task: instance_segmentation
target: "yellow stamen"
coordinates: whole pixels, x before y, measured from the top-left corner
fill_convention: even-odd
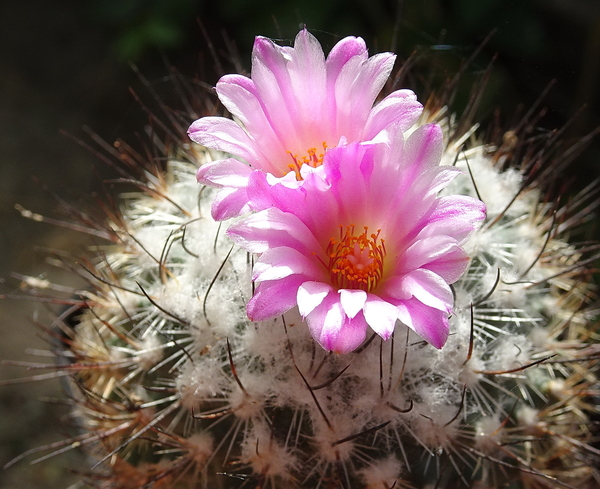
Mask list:
[[[368,227],[364,227],[364,232],[355,237],[355,228],[352,224],[345,229],[340,225],[340,239],[331,238],[326,250],[329,257],[328,268],[330,272],[332,285],[340,289],[359,289],[369,292],[373,291],[383,276],[384,258],[386,254],[384,239],[379,239],[380,229],[368,236]]]
[[[303,180],[300,171],[301,167],[305,164],[314,168],[321,166],[323,162],[324,155],[327,149],[327,142],[322,142],[323,152],[318,154],[316,148],[309,148],[306,154],[301,157],[295,155],[288,151],[288,153],[292,159],[293,163],[287,165],[289,169],[295,172],[297,181]]]

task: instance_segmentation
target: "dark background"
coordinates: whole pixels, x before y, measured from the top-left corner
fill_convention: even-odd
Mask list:
[[[311,0],[288,2],[277,0],[232,0],[217,2],[186,0],[31,0],[0,1],[0,265],[0,294],[14,292],[19,282],[11,273],[31,274],[68,283],[71,279],[50,270],[34,247],[42,246],[79,252],[87,242],[84,237],[44,224],[25,220],[14,210],[14,204],[51,216],[56,203],[43,184],[76,205],[89,199],[102,180],[115,175],[93,155],[60,133],[64,131],[84,140],[89,139],[82,127],[88,126],[109,142],[120,136],[130,140],[146,120],[127,89],[131,86],[140,91],[141,84],[131,68],[132,61],[155,87],[164,88],[168,64],[190,77],[200,77],[212,86],[222,72],[212,57],[198,21],[204,26],[225,71],[235,71],[229,55],[234,45],[244,69],[249,69],[249,56],[254,36],[259,34],[289,42],[303,23],[322,41],[326,51],[344,35],[364,36],[372,52],[394,50],[399,54],[397,66],[414,53],[420,67],[434,62],[435,69],[425,77],[416,76],[414,89],[420,94],[426,85],[442,84],[481,44],[490,33],[495,32],[464,74],[466,86],[478,77],[497,54],[480,110],[480,119],[488,122],[497,106],[508,122],[519,106],[530,107],[554,78],[557,82],[541,103],[549,112],[539,123],[545,130],[563,126],[585,104],[588,108],[571,123],[565,137],[575,141],[600,125],[600,3],[596,0],[409,0],[400,1],[348,0]],[[60,439],[61,405],[36,400],[58,396],[58,382],[46,382],[0,387],[0,465],[29,448]],[[34,314],[44,314],[44,306],[24,301],[0,300],[0,358],[21,359],[26,348],[44,348],[33,324]],[[0,474],[1,488],[65,488],[70,475],[61,466],[78,461],[60,456],[52,462],[30,467],[24,462]],[[599,175],[600,147],[596,140],[564,176],[577,188]],[[0,369],[0,380],[25,375],[22,370],[3,365]],[[460,92],[455,109],[466,103],[466,92]]]

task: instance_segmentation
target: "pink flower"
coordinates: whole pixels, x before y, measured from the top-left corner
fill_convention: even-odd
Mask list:
[[[398,319],[435,347],[440,349],[446,342],[449,330],[448,317],[452,312],[453,295],[449,285],[457,280],[467,268],[469,259],[461,245],[485,217],[485,206],[481,201],[465,196],[438,197],[438,192],[448,184],[459,171],[455,167],[439,166],[443,147],[440,127],[432,124],[420,127],[405,142],[401,128],[384,134],[383,142],[355,143],[328,151],[324,159],[323,172],[307,174],[302,188],[290,188],[280,182],[274,184],[263,174],[255,173],[249,181],[248,192],[252,198],[263,199],[272,206],[233,225],[228,232],[230,237],[248,251],[261,254],[253,270],[253,280],[259,284],[246,308],[249,318],[255,321],[267,320],[282,314],[297,305],[300,313],[306,320],[314,338],[323,348],[340,353],[352,351],[364,341],[368,326],[385,340],[390,337]]]
[[[220,117],[204,117],[194,122],[189,129],[190,138],[202,145],[229,153],[244,160],[248,165],[232,157],[202,166],[198,172],[198,181],[204,184],[222,188],[214,202],[212,211],[214,219],[221,220],[239,215],[253,208],[246,191],[251,172],[259,170],[271,174],[274,179],[283,179],[290,185],[302,186],[304,167],[320,167],[326,151],[342,143],[370,140],[391,124],[398,124],[405,129],[413,125],[421,113],[422,107],[411,90],[395,91],[373,107],[373,103],[386,81],[394,63],[395,54],[383,53],[369,57],[365,43],[361,38],[347,37],[336,44],[326,59],[320,43],[305,28],[298,33],[293,47],[282,47],[263,37],[256,37],[253,50],[251,78],[239,75],[226,75],[217,83],[216,90],[222,103],[239,122]]]

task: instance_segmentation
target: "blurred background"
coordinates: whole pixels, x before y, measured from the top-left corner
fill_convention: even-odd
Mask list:
[[[478,50],[485,38],[492,35],[463,75],[466,86],[478,78],[496,56],[480,110],[480,120],[491,121],[497,107],[507,122],[520,107],[530,108],[553,79],[555,84],[540,103],[549,110],[539,123],[545,130],[564,126],[583,106],[587,108],[571,122],[565,136],[575,141],[600,125],[600,3],[596,0],[326,0],[222,0],[216,3],[199,0],[18,0],[3,0],[0,9],[0,294],[18,294],[19,273],[76,285],[69,276],[50,269],[40,248],[67,250],[76,255],[88,244],[86,237],[54,226],[22,219],[14,204],[51,217],[58,204],[52,192],[76,206],[91,201],[102,180],[116,176],[96,156],[62,133],[89,142],[86,126],[111,143],[118,137],[133,141],[146,119],[128,89],[144,90],[131,65],[135,64],[154,87],[164,87],[170,64],[184,75],[214,85],[220,74],[236,70],[230,54],[237,51],[243,69],[248,70],[254,35],[260,34],[289,43],[304,23],[328,50],[344,35],[364,36],[372,52],[394,50],[399,54],[397,65],[413,54],[422,66],[435,59],[435,71],[414,77],[416,93],[428,86],[441,84]],[[61,396],[57,380],[16,385],[0,385],[0,465],[29,449],[62,439],[65,407],[55,400]],[[0,358],[16,361],[53,361],[30,354],[47,347],[34,323],[47,317],[48,305],[28,301],[0,299]],[[77,477],[63,466],[77,467],[78,457],[73,453],[30,467],[26,460],[0,473],[0,488],[11,489],[68,487]],[[578,188],[599,175],[600,145],[595,140],[564,176]],[[12,379],[32,374],[19,368],[0,365],[0,379]],[[456,110],[467,102],[467,89],[457,97]],[[210,49],[217,51],[221,65],[215,62]]]

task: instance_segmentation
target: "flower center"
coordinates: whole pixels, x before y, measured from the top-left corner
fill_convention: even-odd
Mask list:
[[[308,165],[314,168],[318,167],[322,165],[324,156],[327,149],[327,142],[322,143],[323,151],[317,154],[317,148],[309,148],[304,156],[293,155],[289,150],[288,153],[292,159],[293,163],[288,164],[288,168],[292,170],[296,175],[296,179],[299,181],[303,179],[300,173],[301,165]]]
[[[344,229],[341,225],[339,239],[331,238],[326,250],[329,257],[329,268],[332,285],[340,289],[359,289],[370,292],[375,288],[381,279],[383,274],[384,258],[386,254],[384,239],[379,239],[380,229],[376,233],[368,234],[368,227],[364,226],[364,231],[359,235],[355,235],[355,228],[353,224]]]

